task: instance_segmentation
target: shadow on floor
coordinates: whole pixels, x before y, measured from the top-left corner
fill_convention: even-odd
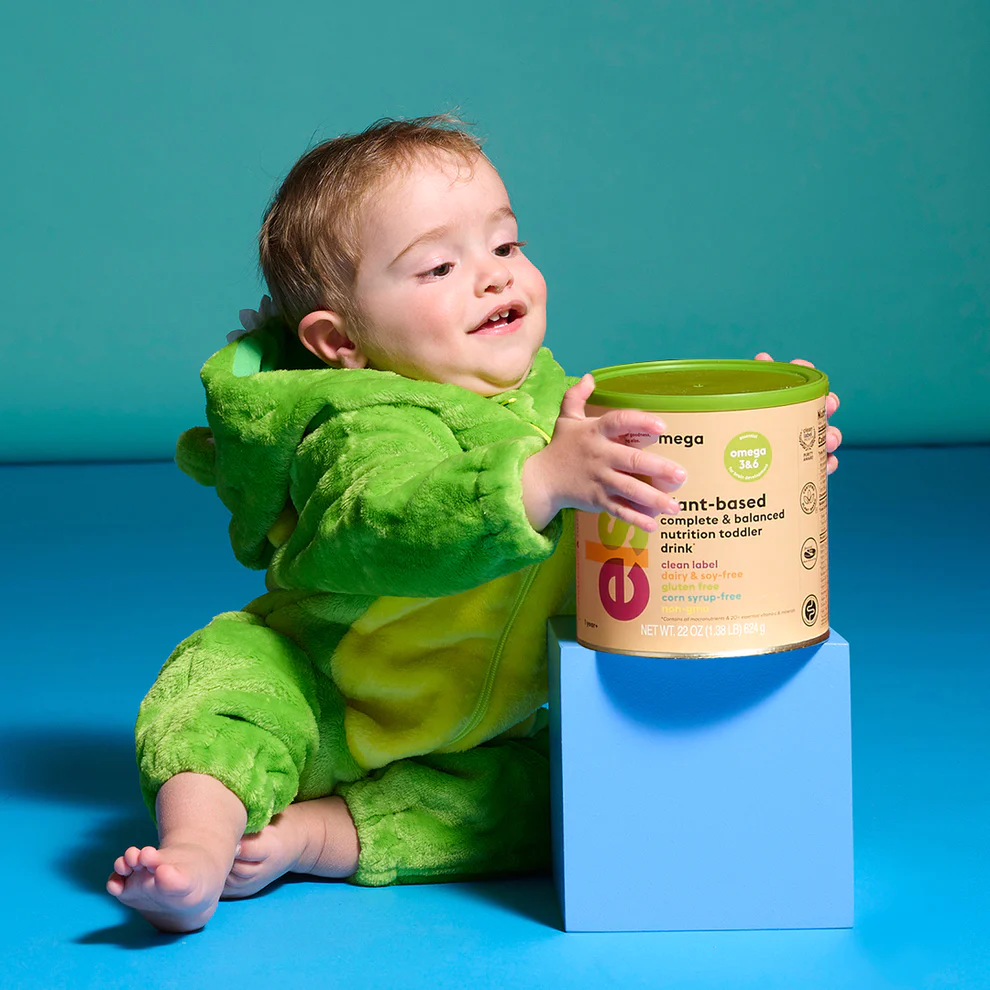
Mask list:
[[[4,754],[0,767],[0,791],[26,798],[95,807],[128,809],[134,806],[133,796],[139,792],[133,733],[78,727],[34,726],[0,732],[0,753]]]
[[[101,814],[81,817],[79,836],[73,846],[63,851],[52,865],[81,891],[103,894],[115,858],[131,845],[142,845],[156,842],[156,828],[141,799],[131,733],[84,728],[31,727],[0,732],[0,793],[67,806],[79,806]],[[487,902],[552,929],[562,930],[562,920],[550,877],[536,876],[513,879],[469,882],[455,885],[463,896]],[[144,920],[135,915],[125,917],[121,924],[81,935],[74,941],[83,945],[116,945],[122,948],[141,949],[164,944],[175,937],[153,931]],[[262,897],[284,884],[337,882],[289,874],[256,896]]]
[[[80,806],[91,811],[109,813],[109,817],[79,816],[81,840],[60,854],[55,864],[60,873],[84,891],[103,891],[115,858],[130,845],[141,845],[156,841],[156,829],[140,797],[132,734],[81,727],[77,729],[35,727],[0,732],[0,792],[21,798],[66,806]]]
[[[0,731],[0,794],[64,807],[76,823],[72,844],[58,850],[50,866],[80,890],[109,897],[104,888],[115,858],[129,846],[156,842],[156,828],[141,799],[131,731],[114,732],[82,726],[71,728],[36,726]],[[121,907],[121,924],[81,935],[73,940],[80,945],[114,944],[124,948],[144,948],[165,944],[181,936],[164,935],[153,930],[144,919]]]
[[[472,882],[459,885],[459,889],[463,896],[481,900],[551,929],[563,932],[563,921],[552,879],[548,876],[533,876],[523,878]]]
[[[67,849],[58,861],[58,870],[82,890],[103,892],[109,875],[113,869],[114,860],[132,845],[139,847],[157,843],[157,832],[150,817],[138,807],[126,815],[113,817],[96,823],[80,839],[73,848]]]
[[[166,934],[153,929],[144,918],[130,911],[128,918],[120,924],[81,935],[73,940],[74,944],[92,946],[111,945],[126,949],[150,949],[167,945],[184,940],[199,933]]]

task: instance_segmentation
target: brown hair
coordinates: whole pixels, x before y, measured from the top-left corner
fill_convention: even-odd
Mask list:
[[[305,314],[322,309],[350,312],[350,296],[360,259],[357,245],[360,210],[370,193],[398,168],[406,168],[423,153],[437,155],[448,153],[469,161],[482,154],[481,141],[467,131],[463,122],[451,114],[405,119],[383,118],[358,134],[340,136],[314,147],[295,163],[266,210],[259,236],[260,267],[275,305],[288,327],[294,331]]]

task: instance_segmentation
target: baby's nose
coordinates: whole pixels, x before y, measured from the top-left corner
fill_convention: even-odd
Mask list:
[[[512,276],[510,271],[506,268],[501,268],[493,270],[487,274],[485,291],[492,292],[501,292],[512,284]]]
[[[513,284],[513,277],[511,267],[501,258],[489,254],[487,258],[479,259],[479,264],[476,270],[476,293],[480,296],[491,293],[499,293]]]

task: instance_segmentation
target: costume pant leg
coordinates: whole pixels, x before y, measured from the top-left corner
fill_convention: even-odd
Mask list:
[[[153,815],[157,791],[168,778],[185,771],[207,774],[219,780],[241,799],[248,813],[246,832],[257,832],[294,800],[328,794],[339,781],[354,779],[362,774],[342,742],[343,703],[333,683],[314,669],[308,657],[288,638],[265,625],[263,618],[247,612],[224,613],[176,647],[142,705],[137,719],[136,736],[142,792]]]
[[[346,801],[356,825],[361,845],[359,869],[350,881],[366,886],[431,882],[545,871],[550,866],[550,851],[548,730],[544,727],[531,738],[487,744],[463,753],[437,754],[399,761],[335,789]]]

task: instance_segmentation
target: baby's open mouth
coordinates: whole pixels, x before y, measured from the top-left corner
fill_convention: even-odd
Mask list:
[[[517,307],[509,307],[491,315],[487,320],[474,329],[471,333],[497,333],[505,330],[522,317],[523,313]]]

